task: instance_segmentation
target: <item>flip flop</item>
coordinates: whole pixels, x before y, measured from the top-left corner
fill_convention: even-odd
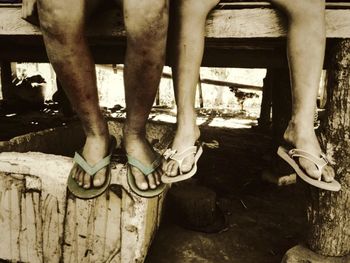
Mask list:
[[[171,159],[177,162],[179,167],[179,171],[181,173],[175,176],[169,176],[165,174],[162,175],[161,179],[163,183],[173,183],[189,179],[190,178],[197,172],[197,163],[203,151],[201,144],[197,144],[197,146],[191,146],[186,149],[180,153],[177,153],[177,150],[172,150],[171,148],[167,149],[163,155],[165,159],[166,160]],[[194,155],[194,162],[192,168],[189,172],[185,173],[183,173],[182,168],[182,164],[185,158],[186,158],[191,155]]]
[[[137,185],[133,174],[132,174],[130,166],[134,166],[135,167],[141,171],[145,177],[150,174],[154,172],[160,165],[161,163],[161,159],[159,155],[157,157],[150,166],[147,166],[142,163],[138,160],[129,155],[127,155],[128,162],[127,163],[127,181],[130,188],[135,194],[141,197],[146,198],[152,198],[158,196],[163,192],[167,185],[163,184],[162,184],[158,186],[154,189],[150,189],[144,190],[139,189]]]
[[[322,169],[329,163],[324,153],[320,153],[320,158],[303,150],[299,149],[288,149],[282,146],[278,148],[277,154],[291,166],[295,171],[300,178],[309,184],[324,190],[334,191],[338,191],[341,189],[341,185],[335,179],[331,182],[326,182],[322,181]],[[319,172],[319,178],[315,179],[307,175],[303,169],[299,165],[294,158],[304,158],[314,163],[317,168]]]
[[[110,164],[112,155],[116,145],[116,140],[114,136],[111,136],[109,148],[109,154],[93,166],[89,165],[79,152],[76,152],[74,158],[74,164],[72,169],[68,178],[67,186],[70,192],[75,196],[82,199],[89,199],[94,198],[104,193],[108,187],[110,183],[111,179],[111,169]],[[99,187],[93,187],[86,189],[79,185],[76,180],[72,178],[73,173],[76,169],[76,165],[85,172],[92,177],[99,171],[107,166],[106,176],[105,181],[103,185]]]

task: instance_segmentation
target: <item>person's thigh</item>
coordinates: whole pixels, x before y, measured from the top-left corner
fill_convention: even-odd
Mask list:
[[[71,0],[38,0],[38,11],[41,25],[42,29],[51,32],[59,34],[62,29],[66,33],[72,33],[77,30],[81,30],[84,26],[86,20],[96,9],[101,2],[106,0],[75,0],[73,5]]]

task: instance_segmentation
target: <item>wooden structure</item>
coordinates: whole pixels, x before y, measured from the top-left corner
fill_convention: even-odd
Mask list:
[[[349,131],[350,121],[349,117],[350,101],[349,85],[348,81],[350,72],[348,58],[350,51],[349,43],[350,33],[350,1],[327,1],[326,19],[327,23],[327,54],[324,67],[329,70],[330,85],[328,93],[331,94],[327,107],[327,130],[323,133],[323,137],[329,158],[335,166],[338,179],[342,185],[342,191],[338,193],[326,193],[316,189],[312,189],[308,209],[310,229],[307,242],[314,251],[327,256],[343,256],[350,253],[350,215],[349,203],[350,189],[349,153]],[[286,68],[285,44],[286,20],[267,2],[226,0],[221,2],[208,18],[206,28],[206,45],[203,65],[219,67],[245,67]],[[39,28],[31,25],[21,19],[21,12],[19,6],[6,6],[0,8],[0,61],[20,61],[43,62],[47,60]],[[125,50],[125,33],[120,15],[116,10],[110,9],[95,15],[87,33],[93,54],[97,63],[122,63]],[[171,60],[166,62],[171,65]]]
[[[147,254],[148,248],[159,225],[164,195],[149,199],[144,199],[134,195],[129,189],[126,179],[126,167],[120,159],[115,161],[115,165],[112,169],[112,182],[109,191],[95,199],[86,201],[75,198],[67,193],[66,188],[67,177],[72,165],[72,159],[58,154],[71,154],[75,147],[80,147],[83,137],[81,126],[73,125],[69,127],[64,127],[18,137],[8,142],[0,143],[0,178],[0,228],[1,232],[0,247],[0,259],[8,260],[12,262],[111,262],[120,263],[143,262]],[[173,133],[169,126],[152,124],[148,126],[148,139],[158,141],[158,150],[162,149],[166,143],[164,135]],[[121,130],[122,124],[117,122],[109,122],[109,128],[116,137],[119,144],[121,140]],[[72,146],[67,153],[67,145]],[[55,154],[46,154],[42,152],[50,152]],[[29,150],[37,152],[27,152]]]
[[[268,2],[224,0],[216,8],[208,17],[206,29],[206,47],[203,65],[207,66],[246,67],[252,68],[257,67],[285,66],[286,62],[284,49],[286,21]],[[14,61],[43,62],[47,60],[40,29],[21,19],[20,5],[3,5],[0,9],[0,61]],[[123,63],[125,47],[125,33],[120,12],[114,7],[107,10],[102,10],[93,17],[87,33],[89,37],[92,50],[97,62],[103,64]],[[350,1],[328,1],[326,17],[327,21],[327,38],[349,38],[350,27]]]

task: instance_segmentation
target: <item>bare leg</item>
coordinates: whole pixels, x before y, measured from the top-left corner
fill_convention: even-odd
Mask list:
[[[292,117],[286,130],[284,136],[285,140],[293,145],[297,148],[305,150],[317,156],[321,153],[321,149],[313,128],[313,122],[316,105],[317,93],[319,85],[323,64],[325,48],[325,0],[310,0],[306,1],[302,0],[291,1],[287,0],[270,0],[283,10],[288,16],[289,21],[288,42],[288,57],[291,74],[292,88]],[[317,178],[318,173],[314,164],[304,158],[300,158],[299,162],[301,166],[312,177]],[[323,171],[323,180],[328,181],[332,181],[334,177],[334,171],[330,166],[326,166]]]
[[[96,81],[95,66],[84,36],[85,19],[87,13],[98,1],[75,0],[73,6],[70,0],[53,1],[55,0],[38,0],[38,8],[41,26],[47,51],[50,60],[62,85],[77,113],[82,123],[86,136],[86,140],[82,154],[86,161],[92,166],[106,156],[108,150],[109,136],[106,123],[100,111],[99,106]],[[75,175],[75,179],[85,188],[91,188],[91,177],[83,172],[81,169],[77,168]],[[106,170],[102,168],[95,176],[93,182],[93,186],[99,186],[104,183]]]
[[[200,135],[200,131],[196,123],[195,100],[196,88],[199,77],[199,72],[204,50],[205,22],[209,11],[218,4],[219,0],[173,0],[173,15],[171,18],[171,27],[169,33],[171,48],[174,58],[174,63],[173,70],[175,94],[177,106],[177,129],[173,143],[171,148],[181,152],[191,146],[193,146]],[[175,176],[179,173],[177,162],[171,160],[163,163],[163,169],[169,176]],[[191,169],[194,161],[194,156],[189,156],[184,161],[182,165],[182,169],[185,173]]]
[[[146,165],[151,163],[155,160],[156,156],[152,148],[145,138],[145,127],[147,119],[154,101],[157,89],[159,85],[162,70],[164,65],[166,42],[168,23],[168,0],[128,0],[124,2],[124,9],[125,23],[127,34],[127,50],[124,74],[127,111],[127,119],[124,128],[124,140],[126,152],[130,155]],[[146,179],[142,173],[136,167],[131,167],[137,185],[141,190],[145,190],[149,188],[155,189],[160,183],[161,170],[157,170]]]

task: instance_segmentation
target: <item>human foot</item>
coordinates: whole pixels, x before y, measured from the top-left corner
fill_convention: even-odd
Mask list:
[[[182,127],[178,126],[171,148],[167,152],[178,153],[182,153],[187,150],[191,147],[195,145],[196,142],[200,136],[200,131],[197,125],[185,125]],[[189,172],[192,168],[194,164],[195,160],[195,156],[196,150],[192,154],[188,154],[183,160],[179,168],[179,162],[170,158],[169,160],[164,160],[162,169],[167,176],[173,177],[179,175],[180,173],[179,169],[181,168],[181,173],[185,173]]]
[[[110,142],[110,137],[107,133],[106,135],[90,136],[87,137],[86,141],[81,154],[84,159],[90,166],[94,166],[107,156],[109,152]],[[87,173],[78,165],[73,167],[72,173],[72,177],[77,183],[77,184],[85,189],[88,189],[94,187],[100,187],[105,183],[107,167],[105,167],[98,171],[93,177]]]
[[[306,152],[321,160],[323,160],[323,164],[320,171],[313,161],[303,157],[298,157],[297,161],[299,165],[306,174],[312,178],[317,180],[321,180],[325,182],[333,182],[335,175],[335,173],[332,167],[328,164],[326,160],[323,156],[322,151],[316,136],[312,125],[308,126],[301,123],[296,123],[291,121],[288,126],[284,134],[284,140],[295,148]]]
[[[134,179],[136,185],[139,190],[145,191],[149,189],[156,189],[161,183],[160,179],[162,174],[160,169],[158,168],[159,164],[157,162],[158,158],[158,154],[153,150],[149,143],[144,136],[138,133],[134,133],[124,128],[124,145],[126,153],[127,153],[130,165],[129,168]],[[144,166],[144,169],[139,168]],[[144,171],[149,169],[149,172]]]

